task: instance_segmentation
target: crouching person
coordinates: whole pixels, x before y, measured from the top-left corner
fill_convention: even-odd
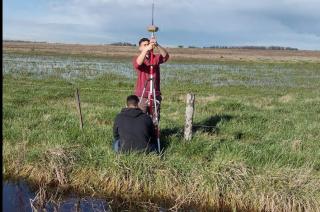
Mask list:
[[[113,148],[115,152],[127,152],[133,150],[150,152],[151,151],[157,151],[156,138],[155,140],[154,126],[151,118],[146,114],[138,107],[139,99],[136,95],[131,95],[127,97],[127,107],[123,109],[116,117],[114,123],[113,129],[114,139]]]

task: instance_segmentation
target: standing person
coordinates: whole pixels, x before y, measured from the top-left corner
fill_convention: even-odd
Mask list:
[[[137,74],[137,79],[135,89],[135,94],[140,98],[140,102],[139,106],[143,112],[147,112],[147,102],[150,89],[150,84],[148,81],[143,97],[142,94],[146,81],[150,78],[150,68],[151,64],[150,62],[151,54],[150,49],[158,49],[161,54],[154,54],[154,83],[156,98],[161,104],[162,97],[161,99],[160,84],[160,64],[164,63],[168,60],[169,56],[168,52],[161,46],[157,42],[155,39],[141,38],[139,42],[139,48],[140,54],[133,59],[133,65],[135,70]],[[160,103],[158,109],[158,121],[160,118]]]
[[[129,151],[134,150],[151,152],[149,151],[156,151],[156,144],[152,119],[138,107],[139,99],[136,95],[131,95],[127,97],[127,107],[123,109],[116,117],[114,122],[113,131],[114,139],[113,148],[115,152]]]

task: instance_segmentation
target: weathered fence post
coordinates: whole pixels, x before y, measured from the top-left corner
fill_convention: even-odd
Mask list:
[[[193,121],[194,109],[195,95],[193,94],[188,93],[187,95],[186,106],[186,113],[185,118],[186,116],[185,124],[184,135],[184,139],[188,141],[189,140],[191,140],[192,136],[192,127]]]
[[[80,124],[80,128],[82,131],[83,127],[83,119],[81,109],[81,107],[80,100],[78,87],[75,92],[76,102],[79,116]]]

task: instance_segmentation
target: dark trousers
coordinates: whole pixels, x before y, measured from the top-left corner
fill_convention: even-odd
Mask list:
[[[121,142],[119,138],[118,140],[114,140],[113,145],[112,144],[113,149],[116,153],[120,153],[121,149],[120,146],[121,148],[120,144]],[[152,143],[148,145],[148,148],[149,152],[158,152],[158,149],[157,144]]]

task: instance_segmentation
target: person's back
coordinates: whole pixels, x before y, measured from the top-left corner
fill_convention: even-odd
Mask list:
[[[114,145],[115,151],[127,151],[134,150],[151,151],[155,148],[154,133],[154,128],[153,124],[152,119],[139,108],[138,109],[138,104],[139,100],[137,96],[133,95],[127,98],[127,108],[122,109],[122,111],[116,116],[114,124],[114,137],[116,141]]]

